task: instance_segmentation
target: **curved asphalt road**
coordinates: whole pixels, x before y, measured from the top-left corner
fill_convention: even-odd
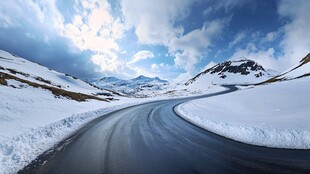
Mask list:
[[[189,100],[190,99],[182,99],[180,100],[167,100],[138,105],[117,111],[99,118],[90,123],[49,151],[44,153],[18,173],[43,173],[68,174],[89,173],[93,174],[102,173],[110,173],[114,174],[123,173],[129,174],[148,173],[160,174],[171,173],[246,173],[310,173],[310,150],[288,150],[267,148],[248,145],[230,140],[212,133],[193,125],[176,115],[173,109],[176,105]],[[209,97],[235,91],[236,87],[228,86],[229,90],[205,96]]]

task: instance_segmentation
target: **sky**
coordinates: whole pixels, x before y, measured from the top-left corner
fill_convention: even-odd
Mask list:
[[[266,68],[281,72],[298,63],[310,50],[310,12],[310,0],[168,0],[84,0],[11,0],[9,1],[0,1],[0,49],[14,53],[25,58],[61,72],[71,74],[77,77],[90,80],[106,76],[112,76],[127,79],[142,75],[177,81],[187,80],[201,71],[217,63],[227,60],[236,60],[244,58],[255,60]]]

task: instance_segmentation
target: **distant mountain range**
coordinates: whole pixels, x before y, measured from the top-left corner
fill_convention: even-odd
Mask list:
[[[164,86],[168,85],[168,81],[160,79],[161,78],[156,77],[152,78],[141,75],[133,79],[125,80],[114,77],[104,77],[100,79],[97,81],[93,82],[93,84],[99,87],[116,91],[121,93],[128,94],[128,95],[140,93],[141,95],[143,92],[150,91],[156,91],[161,90]]]

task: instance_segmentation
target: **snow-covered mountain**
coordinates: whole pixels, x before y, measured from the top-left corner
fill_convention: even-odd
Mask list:
[[[184,85],[191,86],[195,86],[204,87],[211,84],[252,84],[256,83],[261,82],[270,78],[271,76],[263,67],[254,61],[247,59],[243,59],[236,61],[226,61],[222,63],[217,64],[214,66],[200,73],[193,78],[187,81]]]
[[[115,77],[105,77],[93,83],[95,85],[106,89],[110,89],[118,92],[130,95],[140,96],[143,95],[147,95],[146,93],[157,91],[163,89],[168,83],[168,81],[160,79],[161,78],[156,77],[152,78],[141,75],[137,77],[132,79],[127,80],[119,79]]]
[[[282,73],[261,83],[258,84],[261,84],[270,83],[274,82],[292,80],[297,79],[305,77],[309,77],[310,75],[310,53],[309,53],[296,65],[292,68],[288,69],[290,70],[285,71]]]

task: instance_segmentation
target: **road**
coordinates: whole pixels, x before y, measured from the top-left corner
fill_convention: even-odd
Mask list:
[[[171,173],[196,173],[306,173],[310,173],[310,150],[293,150],[277,149],[254,146],[241,143],[225,138],[200,128],[184,120],[175,114],[173,108],[180,103],[190,100],[190,98],[185,99],[173,100],[167,100],[143,104],[123,109],[103,116],[93,121],[62,142],[52,149],[46,152],[40,156],[21,171],[18,173],[47,173],[68,174],[89,173],[93,174],[100,173],[110,173],[114,174],[123,173],[129,174],[148,173],[160,174]],[[229,90],[204,96],[209,97],[235,91],[235,87],[229,85]]]

